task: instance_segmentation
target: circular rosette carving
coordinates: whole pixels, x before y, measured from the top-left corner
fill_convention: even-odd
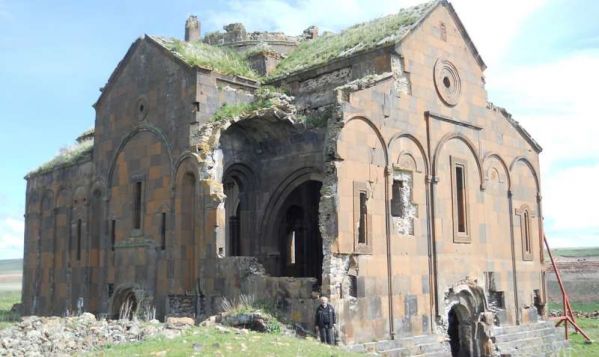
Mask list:
[[[450,61],[443,59],[438,59],[435,64],[434,69],[434,81],[437,92],[443,102],[450,106],[454,106],[458,103],[461,93],[461,80],[457,69]]]

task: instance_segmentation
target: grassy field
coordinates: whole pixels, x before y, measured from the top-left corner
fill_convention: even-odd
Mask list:
[[[593,247],[591,248],[560,248],[552,249],[552,253],[556,256],[569,257],[590,257],[599,256],[599,247]]]
[[[21,291],[0,291],[0,329],[4,328],[8,326],[18,319],[20,317],[10,311],[13,304],[20,302],[21,296]]]
[[[586,344],[584,338],[579,334],[570,334],[570,340],[569,338],[571,356],[582,357],[594,357],[599,356],[599,319],[590,319],[578,318],[577,322],[584,332],[588,334],[593,341],[593,344]],[[569,325],[569,331],[572,332],[573,328]],[[563,327],[559,330],[563,332]]]
[[[587,312],[599,311],[599,302],[587,303],[571,302],[571,306],[574,311]],[[562,304],[560,303],[555,303],[549,302],[548,305],[549,311],[556,310],[562,311]]]
[[[359,355],[347,352],[339,348],[322,344],[312,339],[302,339],[274,334],[266,334],[249,331],[248,333],[222,332],[213,327],[195,327],[182,336],[174,339],[157,338],[138,343],[112,346],[89,354],[93,356],[222,356],[353,356]]]

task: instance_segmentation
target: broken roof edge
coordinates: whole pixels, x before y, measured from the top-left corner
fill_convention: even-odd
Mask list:
[[[145,35],[146,38],[149,39],[151,43],[185,66],[190,69],[198,69],[203,71],[219,73],[224,76],[235,78],[239,78],[245,81],[251,82],[255,85],[261,83],[261,77],[257,73],[255,78],[253,78],[236,73],[226,73],[220,70],[219,69],[188,62],[182,55],[166,47],[166,42],[169,41],[191,44],[190,42],[185,41],[172,37],[168,37],[153,35]],[[229,49],[225,46],[212,45],[201,42],[199,42],[201,45],[211,47],[223,51],[229,51]],[[252,70],[249,66],[248,69]]]
[[[370,88],[375,86],[380,83],[393,77],[393,72],[382,72],[384,73],[367,75],[352,81],[339,86],[334,89],[336,93],[341,94],[345,96],[351,93]]]
[[[239,75],[233,75],[222,73],[217,70],[203,66],[188,63],[183,59],[162,45],[158,39],[159,36],[144,34],[132,43],[124,57],[119,62],[109,77],[105,85],[101,89],[101,94],[92,106],[94,109],[98,106],[104,98],[107,92],[109,92],[112,86],[126,66],[136,50],[143,41],[146,40],[151,44],[188,70],[199,70],[207,72],[215,72],[228,77],[238,78],[252,85],[256,86],[260,84],[260,80],[255,79]]]
[[[541,153],[543,149],[540,145],[524,127],[516,120],[512,116],[507,110],[503,107],[498,106],[489,101],[487,104],[487,108],[492,111],[500,113],[502,117],[504,117],[516,130],[532,147],[536,153]]]

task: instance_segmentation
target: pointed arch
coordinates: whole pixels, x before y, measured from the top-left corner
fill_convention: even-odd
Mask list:
[[[285,199],[293,190],[303,183],[312,180],[323,182],[323,177],[322,172],[318,168],[312,167],[305,167],[295,171],[287,176],[277,187],[272,193],[264,211],[265,213],[260,227],[259,236],[264,237],[271,237],[276,214],[279,210]]]

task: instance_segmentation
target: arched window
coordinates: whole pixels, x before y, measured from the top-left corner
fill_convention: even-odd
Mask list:
[[[527,205],[523,205],[520,209],[516,210],[516,214],[519,215],[520,219],[521,238],[522,246],[522,260],[532,260],[533,258],[532,237],[531,220],[534,216],[534,214]]]

